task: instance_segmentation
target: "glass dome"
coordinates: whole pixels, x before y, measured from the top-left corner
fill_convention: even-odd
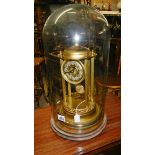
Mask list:
[[[105,85],[106,85],[108,69],[109,50],[110,46],[110,33],[108,23],[105,17],[97,11],[87,5],[75,4],[71,4],[60,8],[50,15],[45,24],[43,30],[43,39],[46,56],[47,72],[49,92],[49,100],[51,104],[52,113],[51,124],[52,129],[59,135],[65,138],[73,140],[82,140],[89,139],[99,134],[105,126],[106,122],[106,116],[104,110],[104,100],[106,89]]]
[[[59,9],[56,10],[48,19],[45,24],[43,31],[43,35],[44,43],[46,50],[49,54],[53,52],[62,50],[75,46],[79,46],[84,47],[95,50],[104,43],[102,40],[107,39],[108,27],[108,23],[105,17],[99,12],[88,6],[86,5],[74,4],[72,5],[68,5]]]

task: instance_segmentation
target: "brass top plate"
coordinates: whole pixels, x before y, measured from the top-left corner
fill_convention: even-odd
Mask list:
[[[72,48],[65,49],[64,51],[56,51],[51,53],[50,55],[51,55],[55,57],[57,57],[64,60],[77,60],[88,59],[96,56],[97,54],[93,51],[91,51],[87,48],[72,47]]]

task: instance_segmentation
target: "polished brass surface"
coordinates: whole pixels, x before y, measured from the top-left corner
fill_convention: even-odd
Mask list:
[[[57,51],[50,53],[50,55],[64,60],[77,60],[88,59],[96,56],[97,55],[96,53],[91,51],[87,49],[79,50],[75,49],[77,50],[72,49],[68,49],[68,50],[61,51]]]
[[[63,107],[67,114],[68,113],[70,115],[80,114],[79,115],[81,116],[86,115],[92,112],[93,110],[94,112],[95,103],[87,102],[83,97],[83,96],[77,93],[73,93],[71,98],[68,94],[68,96],[66,96],[67,100],[66,103],[63,104]],[[72,102],[69,101],[71,100]]]
[[[63,118],[61,121],[56,114],[55,121],[57,127],[61,130],[65,132],[76,133],[76,132],[83,133],[91,131],[97,129],[102,123],[103,125],[102,109],[98,103],[94,102],[94,58],[96,55],[96,53],[85,48],[81,48],[75,47],[73,48],[67,49],[63,51],[52,53],[52,54],[60,59],[61,70],[62,80],[63,100],[58,103],[56,107],[56,112],[59,116]],[[75,117],[77,114],[79,118],[79,121],[75,121]]]
[[[57,112],[58,114],[65,117],[65,121],[60,121],[60,123],[65,125],[69,127],[69,126],[72,127],[79,129],[77,128],[81,127],[79,128],[83,127],[81,128],[87,128],[99,121],[99,117],[100,117],[102,113],[101,112],[101,107],[96,103],[95,102],[94,107],[88,107],[91,108],[91,111],[88,112],[84,115],[80,115],[80,114],[79,110],[78,112],[80,116],[80,122],[75,122],[74,116],[76,115],[74,113],[74,115],[70,113],[65,109],[62,103],[61,102]],[[75,108],[74,110],[76,111]]]
[[[62,77],[62,83],[63,95],[63,99],[65,103],[66,101],[66,88],[65,81]],[[60,59],[60,63],[62,66],[63,60]]]
[[[94,58],[95,57],[91,58],[91,86],[90,90],[91,94],[90,97],[91,95],[91,102],[93,102],[94,88]]]
[[[89,60],[85,59],[84,63],[85,71],[85,99],[88,103],[89,93],[89,89],[88,91],[89,83],[88,82],[90,77],[89,76],[89,71],[87,70],[89,70],[88,66]]]
[[[68,100],[67,100],[69,104],[66,105],[69,105],[70,108],[72,108],[72,103],[71,90],[71,85],[72,84],[68,83]]]
[[[98,104],[94,102],[94,58],[96,55],[96,53],[85,48],[78,49],[76,46],[76,48],[72,48],[62,51],[58,54],[57,52],[57,56],[60,58],[61,70],[62,78],[63,96],[63,100],[57,108],[57,113],[61,116],[65,117],[65,121],[61,121],[58,123],[59,127],[64,124],[65,126],[79,128],[79,127],[86,128],[87,128],[98,121],[101,114],[101,108]],[[74,118],[75,115],[79,115],[80,119],[79,123],[75,121]],[[81,88],[81,90],[77,89],[76,89],[76,93],[75,90],[71,87],[76,88]],[[84,81],[83,83],[82,85],[82,81]],[[66,93],[66,89],[67,87],[67,91]],[[84,60],[79,60],[82,59]]]
[[[80,50],[68,49],[69,50],[64,50],[64,52],[62,52],[62,58],[64,59],[68,59],[66,60],[70,59],[75,60],[79,60],[87,58],[90,58],[95,56],[95,53],[92,53],[91,51],[84,49]]]

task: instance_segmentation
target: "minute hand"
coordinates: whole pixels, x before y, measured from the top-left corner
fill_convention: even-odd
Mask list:
[[[75,68],[76,67],[73,68],[69,71],[64,72],[65,74],[68,73],[73,73]]]

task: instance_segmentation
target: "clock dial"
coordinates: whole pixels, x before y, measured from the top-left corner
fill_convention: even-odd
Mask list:
[[[84,79],[84,68],[83,64],[79,61],[75,61],[75,60],[73,61],[65,61],[62,63],[61,70],[62,75],[64,79],[68,82],[73,84],[77,84],[83,81]]]

